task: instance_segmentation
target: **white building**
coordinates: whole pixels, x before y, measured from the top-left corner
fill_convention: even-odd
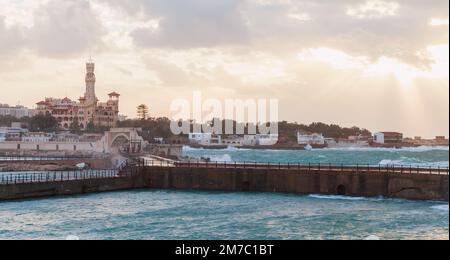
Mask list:
[[[259,134],[255,135],[245,135],[243,139],[243,145],[248,146],[269,146],[277,144],[279,139],[279,135],[277,134]]]
[[[50,133],[38,132],[33,132],[29,133],[25,136],[22,137],[22,142],[35,143],[41,143],[50,142],[54,136],[54,135]]]
[[[210,142],[212,138],[212,133],[190,133],[189,136],[189,142],[192,144],[211,143]]]
[[[258,145],[258,140],[257,135],[244,135],[243,145],[244,144],[246,146],[254,146]]]
[[[13,107],[6,104],[0,104],[0,116],[11,116],[17,118],[30,117],[34,116],[35,112],[34,113],[35,110],[27,108],[23,106],[15,106]]]
[[[13,123],[12,127],[0,127],[0,142],[4,142],[11,139],[14,140],[21,140],[22,136],[28,134],[28,130],[20,127]]]
[[[403,135],[402,133],[392,132],[380,132],[374,134],[374,143],[379,144],[398,144],[403,142]]]
[[[233,135],[229,135],[231,136],[227,136],[223,137],[221,141],[222,145],[226,145],[232,147],[239,147],[244,145],[244,138],[241,136]]]
[[[325,143],[325,139],[323,135],[323,134],[314,133],[310,134],[310,133],[299,132],[297,133],[298,143],[300,145],[324,145]]]
[[[279,135],[277,134],[260,134],[258,135],[257,136],[258,144],[261,146],[269,146],[277,144],[279,139]]]

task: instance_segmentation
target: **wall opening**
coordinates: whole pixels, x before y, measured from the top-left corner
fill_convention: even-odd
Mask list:
[[[337,195],[343,196],[347,195],[346,187],[343,185],[339,185],[337,188]]]

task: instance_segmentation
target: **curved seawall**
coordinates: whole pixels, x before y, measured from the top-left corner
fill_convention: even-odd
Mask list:
[[[208,191],[255,192],[270,192],[308,194],[341,195],[363,197],[375,197],[398,198],[416,200],[430,200],[449,201],[448,171],[442,174],[416,173],[405,173],[382,171],[366,171],[354,168],[332,169],[320,169],[254,168],[241,168],[187,167],[181,165],[174,167],[153,167],[147,166],[139,168],[135,175],[128,177],[124,176],[81,180],[70,180],[49,182],[17,183],[0,185],[0,200],[20,199],[51,196],[70,195],[121,190],[146,188],[153,189],[199,190]]]

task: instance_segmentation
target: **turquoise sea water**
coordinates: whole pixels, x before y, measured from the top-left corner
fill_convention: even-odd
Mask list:
[[[400,200],[355,198],[316,196],[303,196],[280,194],[246,193],[224,193],[165,191],[130,191],[124,192],[97,194],[83,196],[0,203],[0,239],[63,239],[76,237],[83,239],[190,239],[198,240],[215,239],[223,240],[234,239],[366,239],[449,239],[449,220],[448,205],[436,202],[419,202]]]
[[[423,147],[398,149],[370,148],[336,149],[319,149],[310,151],[298,150],[291,151],[289,150],[253,150],[232,148],[220,150],[194,149],[184,146],[184,155],[195,158],[208,158],[212,161],[227,162],[259,162],[282,163],[300,163],[305,164],[309,163],[338,164],[347,164],[354,165],[358,164],[385,165],[394,165],[436,167],[449,167],[449,147]]]
[[[219,239],[223,240],[234,239],[373,239],[449,239],[449,210],[448,203],[411,201],[376,198],[355,198],[311,195],[307,196],[284,194],[258,193],[223,193],[149,190],[96,194],[79,196],[8,202],[0,202],[0,239],[64,239],[69,238],[92,239]],[[206,157],[220,161],[243,161],[304,163],[397,164],[448,167],[449,148],[429,148],[423,147],[411,149],[379,149],[375,150],[363,149],[337,150],[296,151],[238,150],[234,149],[218,150],[207,150],[184,148],[185,155],[195,157]]]

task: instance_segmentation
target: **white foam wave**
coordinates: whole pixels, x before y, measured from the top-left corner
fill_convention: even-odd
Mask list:
[[[429,162],[419,160],[414,158],[402,157],[401,158],[397,160],[393,160],[387,159],[380,161],[379,164],[385,166],[391,165],[398,166],[405,165],[403,166],[422,167],[431,167],[435,168],[439,167],[444,168],[449,167],[449,161],[445,161]]]
[[[373,200],[375,199],[374,198],[356,197],[341,196],[331,195],[309,195],[308,197],[316,199],[336,200],[345,200],[356,201],[369,200]],[[378,198],[374,200],[381,200],[383,198]]]
[[[239,151],[251,151],[252,149],[243,148],[230,146],[226,148],[221,149],[219,148],[213,149],[197,148],[189,146],[183,146],[183,152],[196,151],[212,151],[216,150],[217,151],[226,151],[230,152]]]
[[[437,205],[439,206],[435,206],[431,207],[432,209],[436,210],[447,211],[448,213],[449,209],[449,205]]]
[[[231,155],[227,154],[222,154],[224,155],[214,155],[206,157],[208,158],[213,162],[233,162]]]
[[[421,146],[419,147],[410,147],[396,148],[366,147],[353,147],[331,148],[325,148],[325,150],[347,151],[377,151],[398,152],[417,152],[438,151],[449,151],[449,146]]]

